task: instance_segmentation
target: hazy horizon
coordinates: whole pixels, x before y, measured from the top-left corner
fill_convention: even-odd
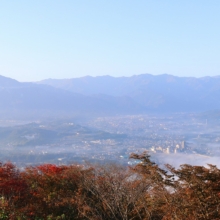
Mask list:
[[[194,78],[198,79],[200,78],[211,77],[215,78],[216,77],[220,77],[220,73],[219,75],[213,75],[195,76],[180,76],[166,73],[156,74],[146,73],[143,73],[139,74],[134,74],[129,76],[125,75],[121,76],[107,75],[99,75],[95,76],[89,75],[75,76],[67,78],[61,77],[57,78],[53,77],[47,78],[43,78],[36,81],[25,81],[19,80],[19,79],[4,75],[5,74],[0,74],[0,76],[16,80],[17,81],[23,83],[27,82],[31,82],[35,83],[46,80],[63,80],[76,79],[88,77],[96,78],[101,77],[107,77],[120,78],[124,78],[122,77],[128,78],[136,76],[146,75],[157,76],[166,75],[175,77],[186,78]]]
[[[177,1],[171,0],[163,1],[141,0],[135,2],[130,0],[106,1],[96,0],[92,1],[50,0],[44,1],[12,0],[10,1],[0,1],[0,101],[0,141],[1,149],[5,149],[5,158],[13,158],[21,162],[42,156],[44,160],[53,161],[65,157],[69,160],[68,149],[77,159],[93,155],[92,159],[96,160],[115,159],[126,160],[130,152],[134,152],[138,149],[146,149],[166,159],[177,163],[183,160],[191,162],[217,160],[220,155],[220,125],[220,61],[220,28],[220,1],[214,0]],[[22,148],[26,153],[19,158],[19,152]],[[49,155],[50,150],[56,152],[56,157]]]
[[[0,24],[1,32],[0,39],[1,45],[0,58],[0,74],[21,81],[37,81],[49,78],[73,78],[89,75],[93,76],[110,75],[115,77],[124,76],[130,76],[135,74],[148,73],[155,75],[166,73],[178,76],[191,76],[198,77],[220,75],[220,65],[219,60],[220,50],[219,45],[220,31],[218,27],[220,19],[219,9],[220,1],[193,1],[175,2],[171,0],[165,2],[161,1],[140,1],[136,2],[123,0],[119,2],[115,1],[105,2],[99,0],[91,1],[74,1],[66,0],[61,2],[57,0],[41,1],[23,1],[0,1]]]

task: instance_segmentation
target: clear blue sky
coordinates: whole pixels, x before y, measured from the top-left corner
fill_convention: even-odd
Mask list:
[[[100,0],[3,0],[0,3],[0,74],[21,81],[36,81],[48,78],[70,78],[88,75],[95,76],[101,75],[122,76],[128,76],[145,73],[158,74],[166,73],[178,76],[196,76],[194,77],[220,75],[220,0],[184,0],[180,1],[174,0],[114,0],[108,1]]]

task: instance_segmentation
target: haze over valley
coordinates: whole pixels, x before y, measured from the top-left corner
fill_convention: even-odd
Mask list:
[[[220,29],[218,28],[220,19],[219,14],[220,2],[194,1],[175,2],[171,1],[119,1],[110,1],[104,2],[99,0],[89,1],[30,1],[25,0],[12,2],[2,1],[0,5],[1,48],[0,53],[0,143],[1,149],[0,160],[14,162],[19,165],[45,163],[65,163],[89,161],[103,162],[112,161],[124,164],[130,163],[129,157],[130,153],[148,151],[161,164],[167,161],[178,166],[181,163],[215,163],[219,156],[220,73],[219,52]]]
[[[133,152],[139,152],[148,151],[158,163],[163,164],[168,162],[176,166],[185,163],[197,164],[214,163],[219,165],[218,159],[220,155],[220,135],[219,130],[220,110],[220,103],[218,98],[220,94],[220,77],[204,77],[200,78],[188,77],[178,77],[166,74],[155,76],[148,74],[143,74],[130,77],[113,77],[109,76],[97,77],[87,77],[57,80],[50,79],[37,82],[22,83],[4,76],[0,76],[1,116],[0,141],[1,153],[0,159],[4,161],[10,160],[21,166],[28,164],[36,164],[48,162],[60,164],[65,163],[90,161],[103,163],[109,161],[124,164],[130,164],[129,155]]]
[[[220,219],[220,42],[220,1],[170,1],[129,1],[125,0],[115,1],[94,0],[90,1],[54,0],[43,0],[33,1],[23,0],[21,1],[0,1],[0,188],[0,219],[9,220],[56,220],[60,219],[89,220],[135,220],[139,219],[152,220],[174,219],[205,220]]]

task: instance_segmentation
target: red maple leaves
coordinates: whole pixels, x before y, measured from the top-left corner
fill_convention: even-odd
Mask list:
[[[220,219],[220,170],[216,167],[210,164],[208,168],[198,166],[182,165],[178,170],[167,164],[167,170],[161,169],[158,165],[152,162],[147,154],[138,155],[134,154],[131,156],[136,160],[140,160],[140,163],[132,167],[124,167],[112,165],[102,165],[86,167],[76,165],[62,166],[51,164],[29,167],[22,171],[11,163],[0,163],[0,219],[43,219],[98,219],[102,220],[123,219],[184,219]]]

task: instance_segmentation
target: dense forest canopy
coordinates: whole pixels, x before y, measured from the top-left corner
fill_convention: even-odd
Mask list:
[[[121,220],[136,219],[162,220],[169,219],[213,219],[220,219],[220,171],[216,166],[208,164],[208,167],[199,166],[183,165],[177,169],[167,164],[165,169],[161,169],[158,165],[151,161],[150,156],[146,153],[141,154],[132,154],[130,157],[140,162],[138,164],[128,167],[111,164],[107,165],[59,165],[47,164],[25,168],[25,170],[19,170],[16,166],[11,163],[0,163],[0,219],[31,219],[35,220],[46,219],[85,219],[104,220],[123,219]]]

